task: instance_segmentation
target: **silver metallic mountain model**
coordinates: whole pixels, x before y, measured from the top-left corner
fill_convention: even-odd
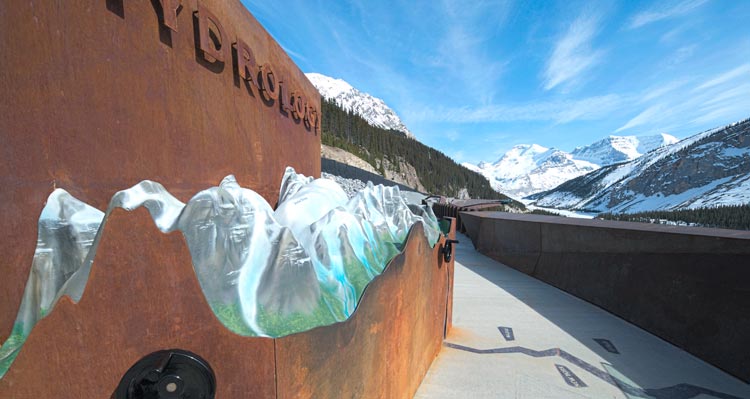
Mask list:
[[[156,226],[163,232],[181,231],[187,242],[196,274],[208,302],[219,320],[232,331],[240,335],[279,337],[346,320],[354,311],[365,288],[399,252],[412,226],[422,222],[429,243],[434,246],[440,235],[438,223],[430,208],[407,204],[396,187],[368,186],[349,199],[340,186],[331,180],[306,178],[288,167],[282,180],[278,206],[275,211],[257,192],[240,187],[233,176],[226,176],[219,185],[200,192],[184,205],[157,182],[145,181],[114,195],[106,214],[76,199],[62,189],[55,190],[50,196],[40,218],[37,248],[22,302],[12,334],[0,349],[0,377],[5,373],[36,323],[51,311],[59,298],[66,294],[77,303],[82,297],[108,215],[116,208],[132,210],[142,207],[147,208]]]

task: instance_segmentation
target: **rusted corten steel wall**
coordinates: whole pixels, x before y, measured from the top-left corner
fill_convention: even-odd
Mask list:
[[[391,261],[386,271],[369,285],[353,317],[345,322],[276,340],[278,398],[412,398],[441,347],[446,327],[447,313],[452,307],[451,283],[453,262],[444,262],[441,250],[444,238],[433,248],[429,247],[421,225],[416,225],[412,230],[403,252]]]
[[[82,201],[104,210],[113,194],[146,179],[159,181],[181,200],[186,202],[196,191],[217,185],[226,174],[234,174],[241,185],[254,189],[274,205],[285,165],[313,177],[320,175],[320,136],[315,126],[315,114],[310,112],[305,124],[303,101],[297,101],[303,113],[287,111],[291,88],[312,107],[319,108],[320,95],[280,47],[237,0],[157,0],[47,0],[40,2],[17,0],[0,2],[0,204],[0,256],[0,342],[9,335],[29,272],[37,238],[37,221],[46,199],[55,187],[63,188]],[[256,65],[273,72],[271,82],[265,73],[267,96],[260,94],[258,76],[243,73],[252,69],[251,52]],[[284,91],[280,100],[268,100],[280,86]],[[171,5],[182,3],[178,13]],[[206,53],[224,59],[222,63]],[[273,84],[276,79],[285,81],[280,85]]]
[[[35,398],[109,398],[128,369],[142,357],[157,350],[179,348],[196,353],[208,361],[216,374],[217,384],[217,398],[275,398],[274,374],[274,341],[268,338],[244,338],[231,332],[218,321],[205,299],[193,269],[189,251],[181,233],[164,234],[159,231],[144,207],[131,213],[118,209],[112,213],[106,224],[86,289],[79,303],[75,304],[67,297],[63,297],[50,314],[35,326],[15,361],[0,382],[0,398],[30,399]]]
[[[452,329],[453,299],[455,276],[455,253],[448,265],[448,294],[446,308],[446,323],[444,335],[446,338]],[[450,232],[447,237],[452,240],[456,240],[457,224],[457,220],[454,218],[444,218],[450,221]],[[467,246],[467,243],[463,244]]]
[[[433,248],[429,247],[420,224],[413,228],[404,249],[367,288],[353,316],[347,321],[278,339],[243,337],[233,334],[218,321],[207,304],[193,270],[187,245],[179,233],[163,234],[157,230],[146,209],[141,208],[131,213],[117,208],[108,219],[84,295],[77,305],[64,297],[50,314],[36,325],[8,373],[0,381],[0,398],[36,399],[41,398],[73,399],[110,397],[124,374],[138,359],[156,350],[178,348],[196,353],[210,363],[216,375],[217,398],[323,398],[332,397],[411,398],[441,347],[446,313],[450,303],[448,273],[454,264],[442,262],[441,250],[444,238]]]

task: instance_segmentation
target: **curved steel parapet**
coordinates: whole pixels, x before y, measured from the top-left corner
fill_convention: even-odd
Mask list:
[[[36,322],[47,314],[63,295],[77,302],[81,299],[109,216],[115,209],[134,210],[143,207],[148,210],[155,225],[163,234],[179,230],[184,236],[191,255],[193,267],[206,299],[217,317],[231,331],[240,335],[279,337],[346,320],[353,313],[365,288],[400,251],[412,226],[420,222],[428,242],[434,247],[440,236],[437,220],[429,208],[409,206],[400,195],[398,188],[369,185],[350,200],[335,182],[323,179],[312,180],[288,168],[282,181],[279,205],[275,211],[257,192],[239,187],[233,176],[228,176],[217,186],[200,192],[184,205],[158,183],[147,181],[115,194],[105,214],[79,201],[60,189],[53,191],[40,218],[38,244],[30,276],[12,336],[0,349],[0,379],[7,369]]]
[[[431,248],[422,223],[416,223],[409,232],[399,254],[389,262],[382,274],[368,285],[356,309],[346,321],[279,338],[245,337],[233,333],[219,322],[209,306],[193,268],[185,237],[181,234],[164,234],[155,227],[152,218],[142,206],[131,212],[116,207],[107,215],[107,224],[101,227],[95,263],[91,270],[85,293],[77,304],[66,296],[59,299],[54,311],[40,321],[29,336],[13,366],[0,382],[0,397],[27,398],[54,398],[109,397],[130,367],[148,353],[170,348],[179,348],[198,354],[210,364],[216,375],[216,398],[299,398],[336,397],[411,398],[441,346],[450,299],[447,295],[450,263],[445,264],[440,250],[444,236]]]

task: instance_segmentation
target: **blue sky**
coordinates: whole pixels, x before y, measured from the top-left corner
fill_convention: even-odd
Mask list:
[[[250,11],[287,51],[302,70],[344,79],[356,88],[381,98],[394,109],[419,140],[462,162],[494,161],[515,144],[535,143],[568,151],[609,135],[643,135],[667,132],[681,139],[704,130],[750,117],[750,0],[611,1],[415,0],[241,0]]]

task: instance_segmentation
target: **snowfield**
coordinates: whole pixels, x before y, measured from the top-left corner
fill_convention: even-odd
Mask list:
[[[701,133],[674,144],[658,148],[634,160],[611,167],[599,176],[594,173],[572,180],[554,189],[534,197],[534,205],[551,208],[582,209],[603,212],[625,212],[630,213],[654,210],[690,209],[750,203],[750,119]]]
[[[362,117],[374,126],[386,129],[392,129],[404,133],[407,137],[414,138],[413,134],[409,130],[394,111],[386,105],[384,101],[369,94],[357,90],[344,80],[336,79],[317,73],[307,73],[306,76],[317,89],[323,97],[329,100],[333,100],[346,110],[351,111]]]
[[[632,160],[658,148],[675,144],[679,139],[667,134],[640,137],[632,136],[610,136],[587,146],[579,147],[569,153],[558,149],[545,147],[535,144],[517,145],[507,152],[495,163],[480,162],[479,164],[464,163],[463,166],[483,174],[490,182],[494,189],[515,198],[522,198],[552,189],[567,181],[586,174],[605,166],[611,165]]]

